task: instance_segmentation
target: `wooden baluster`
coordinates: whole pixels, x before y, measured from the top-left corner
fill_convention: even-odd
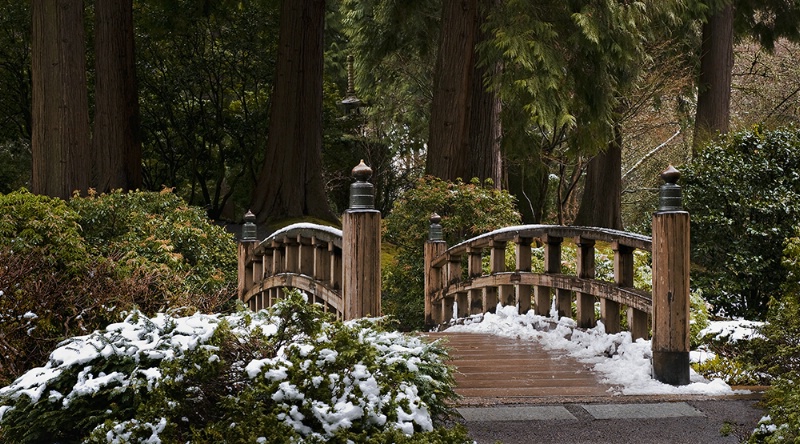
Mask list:
[[[546,274],[560,274],[562,270],[561,257],[563,238],[552,236],[544,236],[543,240],[545,244],[544,265]],[[572,317],[572,295],[571,291],[562,289],[556,289],[556,308],[558,317]],[[538,287],[536,291],[540,291],[545,288],[549,296],[550,288],[544,287]]]
[[[458,285],[461,281],[461,257],[454,255],[448,255],[447,270],[447,279],[448,285]],[[457,305],[457,310],[456,317],[460,318],[468,315],[469,311],[469,306],[466,292],[461,292],[456,295],[455,301]]]
[[[331,269],[330,273],[331,287],[336,290],[341,289],[342,279],[342,265],[341,250],[337,248],[333,242],[329,242],[328,246],[328,250],[330,257],[330,261]]]
[[[441,301],[441,318],[443,323],[457,317],[457,315],[454,311],[454,304],[455,300],[452,296],[448,297],[444,296]]]
[[[299,273],[299,245],[296,241],[296,239],[289,239],[288,237],[284,237],[282,241],[285,247],[285,261],[284,268],[285,272],[290,273]]]
[[[580,237],[575,240],[577,247],[577,274],[579,278],[588,279],[593,279],[595,276],[595,253],[594,249],[595,241]],[[595,296],[589,293],[578,292],[576,296],[577,314],[577,322],[579,327],[584,328],[589,328],[594,326],[595,322]]]
[[[484,291],[484,305],[490,312],[494,312],[498,302],[507,305],[507,300],[513,289],[513,286],[507,285],[501,285],[494,287],[486,287]],[[506,242],[495,241],[493,239],[490,243],[490,274],[502,273],[506,271],[505,260],[505,256]]]
[[[516,273],[527,273],[531,272],[531,250],[532,238],[522,238],[518,237],[515,239]],[[517,302],[519,314],[525,314],[531,309],[531,285],[517,284]]]
[[[618,242],[612,242],[612,249],[614,252],[614,280],[618,287],[633,287],[634,276],[633,259],[633,253],[635,248],[629,246],[623,245]],[[601,318],[605,326],[606,332],[611,334],[620,332],[620,304],[614,301],[602,297],[601,302]]]
[[[468,258],[468,278],[471,280],[482,275],[482,249],[478,248],[467,248]],[[483,302],[483,292],[479,289],[470,289],[467,293],[468,304],[469,308],[468,314],[478,314],[486,312],[486,307],[482,306]]]
[[[285,272],[284,261],[284,256],[285,248],[282,243],[278,242],[278,241],[274,239],[271,243],[271,248],[273,252],[273,263],[272,267],[273,271],[273,275],[276,275]]]
[[[328,283],[330,280],[330,256],[327,250],[328,242],[315,238],[312,238],[313,252],[313,277],[319,281]]]
[[[312,244],[312,239],[303,237],[298,234],[297,239],[299,252],[298,263],[298,272],[301,274],[312,277],[314,272],[314,252],[315,248]]]

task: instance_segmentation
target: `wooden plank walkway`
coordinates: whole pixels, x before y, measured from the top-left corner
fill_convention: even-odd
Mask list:
[[[610,386],[599,382],[588,366],[565,354],[546,350],[537,342],[519,340],[484,334],[439,332],[424,334],[433,339],[443,338],[452,358],[450,364],[456,367],[455,378],[457,385],[456,392],[463,397],[461,405],[486,404],[569,402],[581,402],[591,399],[611,397]]]

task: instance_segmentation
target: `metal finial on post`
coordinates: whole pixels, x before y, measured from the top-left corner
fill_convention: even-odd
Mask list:
[[[658,211],[660,212],[673,211],[683,211],[681,187],[676,184],[681,176],[681,173],[671,165],[667,169],[662,172],[660,176],[665,182],[660,188],[659,195],[659,204]]]
[[[256,217],[249,209],[244,216],[245,223],[243,224],[241,240],[246,241],[257,240],[257,227],[255,223]]]
[[[429,222],[430,222],[429,233],[429,241],[444,241],[443,233],[443,229],[440,223],[441,221],[441,216],[434,212],[430,217]]]
[[[358,165],[352,169],[352,174],[356,181],[350,186],[350,191],[349,210],[374,210],[374,186],[368,181],[372,175],[372,169],[367,166],[362,159]]]

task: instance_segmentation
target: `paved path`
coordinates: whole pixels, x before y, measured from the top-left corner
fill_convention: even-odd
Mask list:
[[[479,444],[570,443],[738,443],[746,439],[764,413],[757,405],[760,395],[718,397],[695,396],[623,396],[610,393],[611,386],[600,383],[586,365],[569,356],[545,350],[537,343],[481,334],[444,332],[426,334],[433,338],[445,338],[456,372],[457,393],[461,395],[458,411],[471,436]]]

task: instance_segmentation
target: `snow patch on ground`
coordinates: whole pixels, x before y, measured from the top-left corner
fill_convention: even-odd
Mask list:
[[[463,325],[450,326],[447,331],[481,333],[538,342],[547,350],[563,350],[581,362],[587,363],[599,376],[601,382],[614,386],[614,393],[625,395],[689,394],[722,395],[747,392],[734,390],[721,379],[707,380],[690,369],[690,384],[683,386],[674,386],[662,383],[652,378],[652,341],[640,339],[633,341],[629,332],[606,334],[602,322],[598,322],[598,327],[586,330],[577,329],[576,321],[564,317],[558,319],[536,315],[532,311],[522,315],[518,314],[515,306],[498,305],[495,313],[485,313],[480,320],[472,321],[466,320]],[[750,324],[737,329],[734,324],[722,325],[712,324],[710,328],[717,328],[721,331],[725,330],[739,337]]]

